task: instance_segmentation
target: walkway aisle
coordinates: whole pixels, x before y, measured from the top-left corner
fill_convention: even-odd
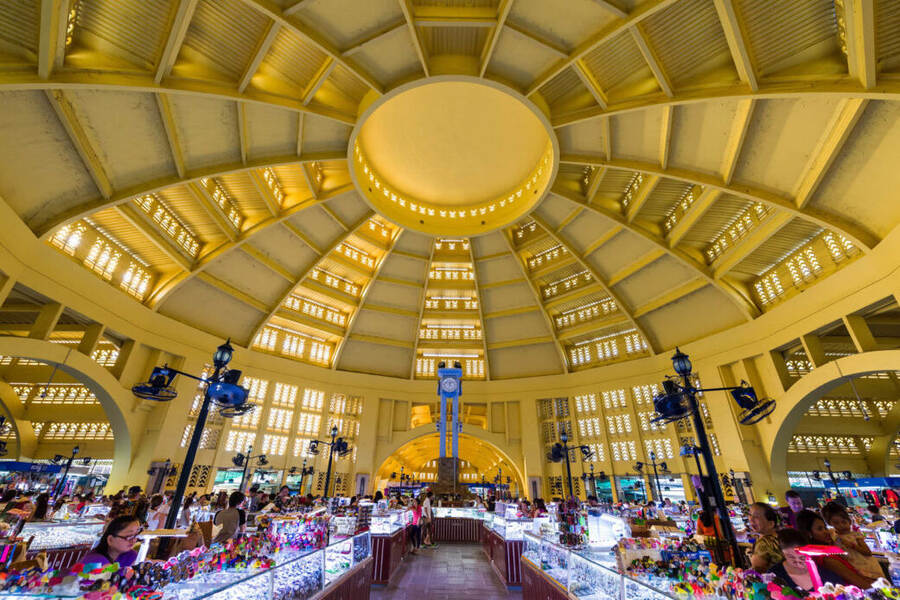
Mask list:
[[[416,555],[407,555],[387,586],[373,586],[370,598],[376,600],[496,600],[511,598],[522,599],[521,591],[507,591],[493,571],[479,544],[444,544],[432,549],[421,548]]]

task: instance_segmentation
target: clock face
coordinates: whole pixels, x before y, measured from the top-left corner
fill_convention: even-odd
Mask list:
[[[441,380],[441,386],[442,390],[448,393],[456,392],[458,386],[457,379],[449,377]]]

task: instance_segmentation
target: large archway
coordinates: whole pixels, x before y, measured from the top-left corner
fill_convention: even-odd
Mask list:
[[[797,381],[779,400],[777,408],[768,421],[769,425],[758,428],[768,458],[773,482],[779,492],[788,489],[788,453],[792,439],[810,408],[829,394],[848,384],[849,380],[880,374],[896,374],[900,359],[900,349],[868,352],[846,356],[817,367]],[[890,449],[900,426],[900,402],[895,402],[890,410],[883,417],[877,414],[871,419],[880,425],[880,434],[875,436],[866,453],[867,466],[873,475],[886,475]]]
[[[431,427],[423,426],[410,431],[411,435],[379,453],[374,481],[375,489],[383,489],[392,479],[392,474],[399,473],[401,466],[405,473],[412,473],[414,479],[433,480],[436,475],[439,452],[439,436]],[[522,494],[525,490],[521,467],[508,453],[502,450],[497,440],[486,439],[492,436],[486,432],[461,433],[459,446],[461,463],[460,476],[460,483],[475,483],[484,479],[491,483],[500,471],[505,482],[509,476],[511,492]]]
[[[135,419],[132,409],[133,398],[108,370],[94,362],[91,358],[66,346],[42,340],[10,336],[0,336],[0,356],[30,360],[49,365],[68,375],[85,386],[93,393],[108,419],[113,435],[113,465],[109,480],[110,490],[127,481],[133,455],[133,445],[131,421]],[[34,447],[34,432],[27,420],[23,407],[7,384],[0,395],[5,411],[12,420],[18,443],[17,454],[22,455]]]

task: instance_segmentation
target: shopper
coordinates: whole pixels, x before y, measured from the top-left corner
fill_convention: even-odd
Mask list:
[[[785,499],[786,505],[778,509],[781,515],[783,523],[785,527],[797,528],[796,516],[804,509],[804,504],[802,498],[799,493],[793,490],[788,490],[785,494]]]
[[[807,537],[801,532],[792,528],[786,528],[779,531],[777,535],[780,547],[785,560],[771,567],[769,571],[789,586],[802,597],[806,597],[813,588],[812,578],[806,563],[806,558],[796,550],[807,543]],[[817,569],[823,583],[844,584],[844,580],[823,565]]]
[[[750,528],[759,536],[749,552],[751,566],[758,571],[763,572],[784,560],[776,534],[778,522],[778,516],[776,512],[770,505],[760,502],[756,502],[750,506],[749,519]]]
[[[706,510],[701,510],[698,515],[696,525],[696,530],[697,534],[703,537],[713,537],[724,538],[719,515]]]
[[[30,519],[32,521],[43,521],[47,519],[49,506],[49,493],[43,492],[38,495],[35,504],[35,509]]]
[[[228,540],[236,537],[241,533],[246,522],[246,516],[243,510],[237,507],[245,500],[244,494],[238,491],[234,491],[230,496],[228,500],[228,508],[218,512],[214,518],[213,524],[221,527],[217,535],[213,538],[213,543],[223,543]]]
[[[425,495],[424,501],[422,503],[423,519],[424,519],[422,527],[423,546],[428,547],[437,547],[433,542],[433,516],[432,503],[433,493],[430,489]]]
[[[857,531],[852,531],[852,520],[844,507],[834,502],[829,502],[822,510],[822,515],[827,524],[834,528],[837,545],[847,552],[846,559],[861,575],[875,579],[883,577],[884,573],[879,562],[872,554],[871,550],[865,542],[865,536]]]
[[[824,567],[835,573],[847,583],[865,589],[869,588],[874,583],[875,579],[862,574],[844,558],[840,556],[813,556],[817,567]],[[816,512],[806,509],[798,514],[797,518],[799,530],[805,534],[812,544],[825,545],[829,546],[835,544],[832,535],[828,530],[824,519]]]
[[[107,526],[97,546],[79,561],[85,564],[98,563],[102,565],[114,563],[118,563],[121,568],[130,567],[137,558],[137,553],[133,548],[142,530],[140,523],[133,515],[123,515],[112,520]]]
[[[416,498],[412,498],[409,507],[412,513],[412,523],[410,527],[410,535],[412,547],[411,552],[412,554],[416,554],[421,544],[421,529],[419,524],[422,518],[422,507],[419,503]]]
[[[147,526],[150,531],[161,529],[164,527],[168,511],[168,506],[165,502],[163,496],[159,494],[154,494],[150,500],[147,521]]]
[[[194,496],[189,496],[185,499],[181,513],[177,516],[176,527],[180,529],[190,529],[193,519],[193,515],[192,506],[194,502]]]

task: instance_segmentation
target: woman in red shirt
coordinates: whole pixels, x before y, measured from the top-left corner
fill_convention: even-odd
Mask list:
[[[411,553],[415,554],[421,543],[421,529],[419,523],[422,516],[422,507],[419,503],[416,498],[413,497],[410,502],[409,508],[412,512],[412,524],[410,527],[410,533],[412,544],[412,548]]]

